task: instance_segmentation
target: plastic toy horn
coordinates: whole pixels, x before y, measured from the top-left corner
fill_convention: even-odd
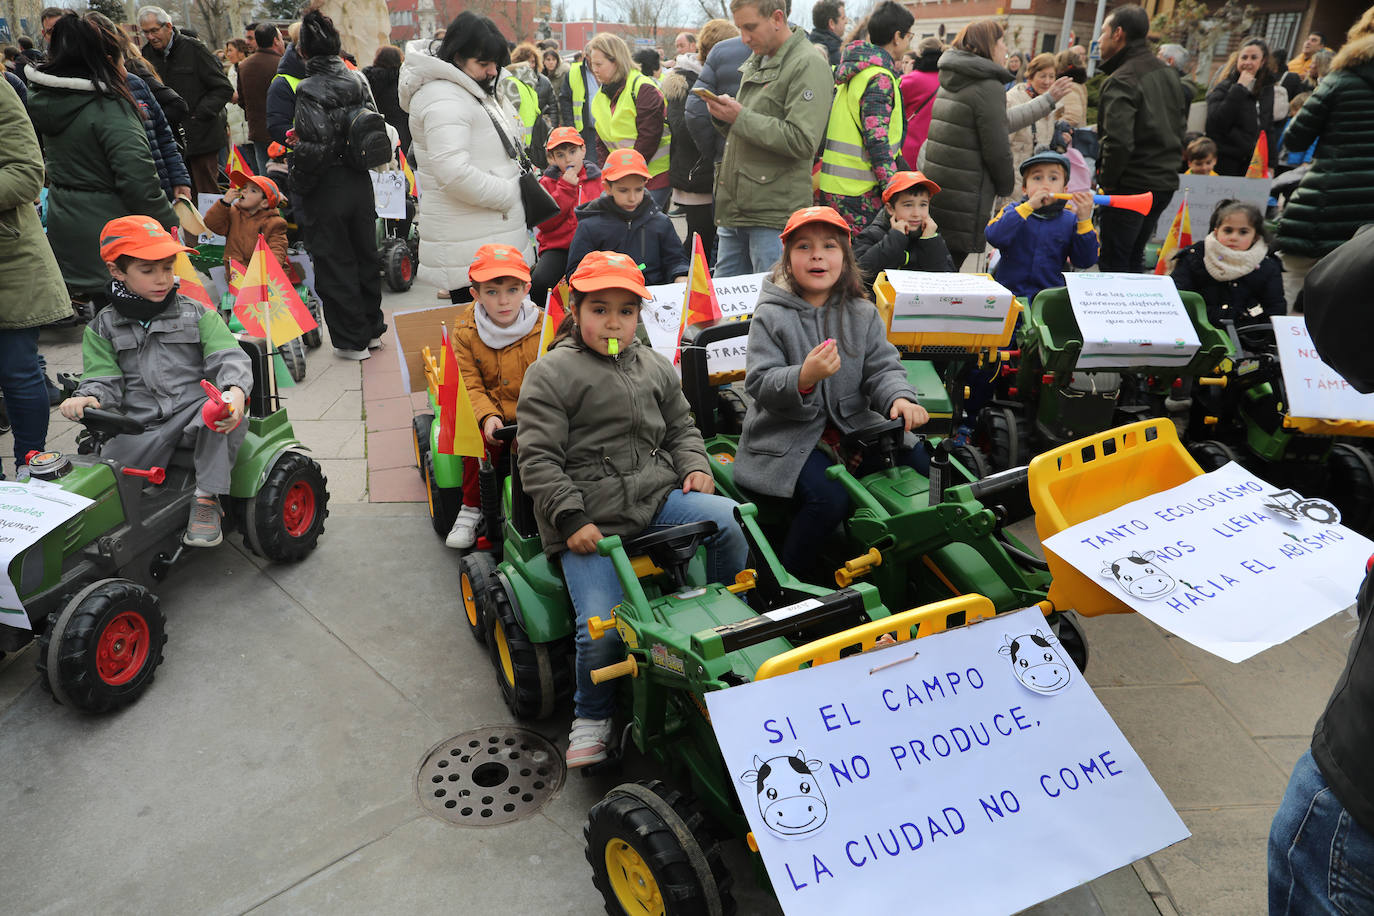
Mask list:
[[[206,426],[213,430],[218,431],[214,425],[232,414],[232,408],[224,399],[221,391],[211,382],[203,379],[200,383],[207,396],[207,401],[202,407],[202,418]]]
[[[1127,209],[1143,215],[1150,211],[1153,201],[1153,192],[1148,192],[1129,195],[1107,195],[1097,194],[1093,195],[1094,205]],[[1069,200],[1074,196],[1070,193],[1061,193],[1052,195],[1057,199]]]

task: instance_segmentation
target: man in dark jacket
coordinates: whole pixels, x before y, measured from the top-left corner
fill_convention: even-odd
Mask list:
[[[825,49],[832,68],[838,66],[840,59],[842,37],[848,21],[845,11],[845,4],[836,0],[818,0],[812,9],[813,28],[808,37],[811,42]]]
[[[1374,580],[1368,573],[1355,602],[1359,622],[1344,670],[1314,731],[1310,748],[1298,761],[1271,827],[1268,845],[1269,914],[1374,912],[1374,866],[1374,770],[1369,765],[1374,746],[1374,627]],[[1302,292],[1308,329],[1322,359],[1362,393],[1374,392],[1374,373],[1369,355],[1374,349],[1374,328],[1367,315],[1368,291],[1374,281],[1374,230],[1367,227],[1321,261],[1307,277]]]
[[[1147,40],[1150,19],[1142,7],[1131,5],[1116,8],[1104,19],[1099,45],[1107,79],[1102,85],[1097,124],[1102,149],[1098,161],[1098,182],[1106,194],[1154,193],[1152,209],[1144,216],[1122,208],[1104,208],[1100,215],[1100,269],[1104,272],[1142,272],[1144,249],[1177,186],[1188,110],[1191,101],[1172,69],[1153,54]]]
[[[276,28],[269,24],[262,24],[254,31],[256,50],[238,64],[237,72],[239,104],[245,112],[254,170],[260,175],[264,171],[268,157],[267,148],[271,141],[267,126],[267,113],[266,109],[268,89],[276,74],[282,55],[274,48],[279,37]]]
[[[141,52],[163,78],[164,82],[184,99],[192,111],[182,123],[186,138],[186,159],[196,194],[218,194],[218,153],[227,143],[227,119],[225,108],[235,92],[220,63],[201,42],[185,35],[172,25],[169,14],[159,6],[145,6],[138,11],[138,25],[147,40]]]

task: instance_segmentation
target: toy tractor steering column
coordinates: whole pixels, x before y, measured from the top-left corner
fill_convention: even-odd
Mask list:
[[[855,430],[842,438],[842,444],[845,449],[863,453],[866,458],[876,456],[882,468],[894,467],[896,451],[902,446],[905,430],[904,419],[898,418],[883,421]]]
[[[84,410],[80,422],[99,445],[118,435],[123,434],[134,435],[144,432],[143,424],[120,412],[98,408],[88,407]]]
[[[699,521],[664,529],[646,532],[624,541],[622,546],[627,556],[647,555],[673,579],[676,591],[685,588],[687,567],[704,541],[718,531],[717,525],[711,521]]]

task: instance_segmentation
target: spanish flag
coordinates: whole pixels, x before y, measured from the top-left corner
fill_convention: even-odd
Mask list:
[[[559,327],[565,317],[570,293],[570,288],[565,278],[554,288],[549,291],[542,325],[540,342],[536,358],[543,355],[552,343]]]
[[[676,366],[681,361],[681,339],[688,326],[711,324],[723,317],[699,234],[693,233],[693,254],[690,262],[686,286],[686,298],[683,309],[678,342],[673,361]]]
[[[438,398],[440,428],[438,435],[439,454],[484,457],[485,450],[470,399],[457,364],[448,330],[445,324],[441,329],[442,344]]]
[[[1267,140],[1266,132],[1260,131],[1245,177],[1266,179],[1271,178]]]
[[[400,167],[407,180],[410,195],[419,198],[420,192],[416,178],[412,169],[403,151],[398,151]]]
[[[179,292],[195,300],[208,310],[216,309],[206,289],[200,280],[185,251],[177,253],[174,262],[174,273],[180,281],[178,288]]]
[[[1186,193],[1159,250],[1155,271],[1155,275],[1167,275],[1170,271],[1170,262],[1179,250],[1193,244]]]
[[[226,281],[229,293],[233,300],[237,298],[243,279],[247,272],[247,267],[236,260],[231,258],[228,264],[226,274]]]
[[[316,322],[288,280],[282,267],[268,247],[264,237],[260,234],[252,256],[241,280],[232,311],[247,332],[269,339],[273,347],[279,347],[317,327]]]
[[[249,166],[245,158],[236,145],[230,144],[226,164],[226,172],[232,176],[236,171],[252,177],[255,173]]]

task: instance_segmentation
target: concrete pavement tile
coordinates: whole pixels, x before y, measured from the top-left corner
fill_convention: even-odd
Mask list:
[[[402,396],[393,398],[370,399],[365,401],[366,427],[369,432],[391,429],[410,428],[413,411],[409,397]]]
[[[1345,665],[1346,655],[1305,633],[1238,664],[1229,662],[1179,639],[1171,640],[1173,649],[1198,676],[1252,736],[1309,734]]]
[[[1172,803],[1176,808],[1279,803],[1287,779],[1207,689],[1200,685],[1098,688],[1095,692]]]
[[[99,717],[83,716],[57,706],[39,690],[30,690],[0,716],[0,790],[5,828],[0,834],[4,908],[11,912],[237,913],[328,865],[414,815],[414,769],[425,750],[446,735],[323,626],[231,548],[192,558],[159,588],[170,636],[165,662],[142,700],[120,713]],[[303,567],[329,552],[328,541]]]
[[[409,502],[427,502],[427,496],[423,483],[412,468],[389,468],[370,471],[369,476],[369,501],[376,503]]]
[[[1081,885],[1062,894],[1019,912],[1019,916],[1104,916],[1104,911],[1099,905],[1089,885]]]
[[[363,418],[361,389],[340,389],[338,398],[325,412],[320,418],[326,420],[350,420],[361,423]]]
[[[1095,617],[1080,617],[1089,645],[1089,660],[1086,675],[1092,687],[1133,686],[1188,683],[1197,681],[1192,672],[1168,647],[1169,638],[1167,633],[1139,614],[1109,614]]]
[[[362,386],[362,375],[358,363],[333,357],[332,352],[328,355],[330,361],[326,362],[320,367],[322,371],[316,376],[307,376],[307,380],[339,390],[360,390]]]
[[[361,420],[296,420],[293,416],[292,425],[303,444],[308,447],[313,455],[319,458],[363,457],[362,444],[359,440],[363,431]],[[356,454],[344,453],[350,444],[356,446]]]
[[[367,437],[367,456],[369,470],[392,468],[413,468],[415,463],[413,432],[408,428],[368,432]]]
[[[1210,916],[1253,916],[1267,911],[1267,840],[1270,824],[1277,807],[1277,797],[1273,805],[1234,807],[1194,810],[1180,808],[1178,812],[1193,835],[1190,839],[1152,855],[1149,859],[1159,871],[1180,913]]]
[[[281,400],[293,422],[321,419],[340,398],[342,390],[326,383],[322,380],[308,387],[303,383],[297,387],[280,390]]]
[[[31,642],[19,651],[7,654],[0,662],[0,713],[7,708],[35,683],[35,675],[36,651],[35,644]]]
[[[1159,912],[1133,866],[1126,866],[1101,876],[1089,885],[1102,912],[1111,916],[1159,916]]]
[[[1343,658],[1348,656],[1351,644],[1358,625],[1358,620],[1351,609],[1331,616],[1325,620],[1306,631],[1304,635],[1316,642],[1340,654]]]
[[[1290,775],[1299,758],[1310,748],[1312,739],[1310,728],[1308,734],[1258,738],[1254,741],[1270,758],[1283,773]]]
[[[413,392],[409,395],[412,407],[415,412],[425,412],[429,410],[428,394],[427,390],[422,390],[417,392]]]
[[[362,458],[334,459],[328,458],[316,458],[328,480],[327,484],[331,499],[330,504],[331,513],[337,504],[366,502],[367,472],[366,460]]]

